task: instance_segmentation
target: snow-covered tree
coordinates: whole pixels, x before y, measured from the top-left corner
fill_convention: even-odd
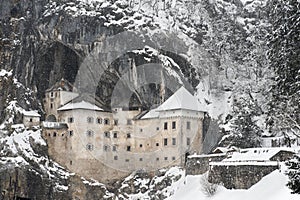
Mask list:
[[[300,99],[300,27],[300,2],[296,0],[278,0],[274,1],[271,1],[270,12],[271,21],[273,29],[269,36],[269,48],[268,55],[270,63],[270,67],[274,70],[275,76],[273,79],[274,83],[271,88],[271,100],[269,104],[269,117],[267,122],[271,130],[290,129],[296,134],[300,131],[300,107],[299,103]]]
[[[290,180],[289,181],[287,185],[292,191],[292,193],[296,193],[300,194],[300,157],[298,154],[297,156],[286,163],[289,169],[287,174],[288,174]]]
[[[279,131],[282,129],[290,129],[296,135],[300,137],[300,87],[300,0],[276,0],[274,1],[270,1],[270,15],[273,29],[269,37],[269,45],[270,49],[268,53],[271,68],[273,69],[275,74],[274,83],[271,89],[271,99],[269,105],[269,115],[267,123],[271,130]],[[300,160],[299,156],[287,163],[289,167],[289,171],[288,173],[290,180],[287,186],[292,189],[293,193],[300,193]]]
[[[260,136],[262,132],[261,128],[256,124],[256,117],[261,115],[261,108],[257,105],[257,101],[252,97],[250,92],[248,96],[244,95],[239,97],[234,100],[233,107],[233,117],[230,121],[231,125],[231,130],[229,134],[225,136],[221,142],[222,146],[236,146],[242,148],[246,148],[257,147],[261,146],[260,141]]]

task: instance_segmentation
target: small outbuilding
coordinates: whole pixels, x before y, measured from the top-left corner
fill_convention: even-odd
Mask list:
[[[31,127],[36,126],[40,125],[40,121],[41,115],[36,111],[24,111],[23,114],[23,124],[28,128],[33,128]]]

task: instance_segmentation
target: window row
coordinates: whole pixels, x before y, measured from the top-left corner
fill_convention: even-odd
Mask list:
[[[97,118],[96,121],[97,125],[98,124],[110,125],[110,119],[106,118],[102,119],[103,118]],[[94,123],[94,118],[92,117],[87,117],[87,123]],[[74,123],[74,117],[68,117],[67,122],[70,123]]]
[[[176,121],[172,121],[171,125],[171,129],[174,130],[176,129]],[[189,121],[187,121],[186,125],[186,129],[189,130],[191,129],[191,122]],[[163,125],[164,130],[168,130],[168,122],[164,122],[164,127]],[[159,127],[157,127],[157,130],[159,130]]]
[[[168,161],[169,157],[163,157],[164,162],[165,161]],[[175,161],[176,159],[175,155],[174,157],[173,155],[171,158],[172,161]],[[118,160],[119,157],[118,156],[114,156],[114,160]],[[130,162],[130,159],[125,159],[125,162]],[[139,157],[139,161],[142,162],[143,160],[142,156],[140,159]],[[158,157],[157,156],[156,161],[160,161],[160,158]]]
[[[177,141],[176,138],[164,138],[163,141],[163,145],[166,146],[170,145],[171,143],[173,146],[177,145]],[[86,133],[87,136],[90,137],[94,136],[94,132],[92,130],[88,130]],[[186,145],[191,145],[191,140],[188,136],[186,139]],[[110,138],[110,132],[104,132],[104,137]],[[118,132],[114,132],[113,134],[113,138],[118,138]],[[73,130],[71,130],[67,133],[69,133],[69,136],[73,136],[74,134]],[[53,137],[56,137],[58,134],[55,132],[52,133]],[[129,133],[127,133],[126,137],[129,138],[131,138],[131,134]],[[127,151],[131,151],[131,146],[127,146]],[[143,144],[139,144],[139,147],[142,148],[143,146]],[[155,146],[159,146],[159,143],[156,143]],[[48,136],[51,136],[51,133],[48,133]],[[64,134],[63,132],[61,136],[64,136]],[[45,136],[47,136],[47,133],[45,133]]]

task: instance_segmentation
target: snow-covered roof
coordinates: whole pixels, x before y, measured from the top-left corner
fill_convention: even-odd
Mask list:
[[[281,147],[277,148],[254,148],[244,149],[239,152],[233,152],[231,156],[223,160],[223,162],[243,161],[268,161],[279,152],[281,151],[296,152],[296,150],[290,148],[284,147]]]
[[[255,165],[260,166],[277,166],[278,164],[278,162],[276,161],[266,161],[262,162],[252,161],[242,161],[226,162],[221,161],[219,162],[210,162],[209,165],[212,166],[229,166],[246,165],[251,166]]]
[[[159,112],[161,111],[182,109],[187,110],[200,111],[205,112],[206,110],[203,105],[199,102],[197,98],[190,93],[187,89],[182,86],[180,89],[179,89],[170,97],[162,104],[158,107],[149,111],[148,113],[144,115],[141,119],[156,118],[159,116]]]
[[[99,111],[103,111],[103,109],[95,105],[85,101],[80,101],[82,102],[71,102],[63,106],[56,110],[61,111],[68,110],[81,109],[92,110]]]
[[[140,118],[143,119],[156,118],[160,117],[159,116],[158,108],[154,108],[156,109],[153,109],[148,112],[143,116]]]
[[[41,115],[36,111],[23,111],[23,115],[25,116],[34,117],[41,117]]]
[[[213,153],[218,152],[227,153],[228,152],[235,151],[239,150],[235,147],[229,147],[231,148],[223,147],[217,147],[213,152]]]
[[[197,111],[206,111],[206,110],[203,105],[199,102],[197,98],[190,93],[186,88],[182,86],[180,89],[179,89],[169,98],[161,105],[158,107],[158,111],[172,110],[181,109]]]

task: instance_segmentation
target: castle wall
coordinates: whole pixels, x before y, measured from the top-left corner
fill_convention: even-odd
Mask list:
[[[60,106],[77,96],[76,93],[61,91],[47,92],[44,105],[47,116],[51,115],[55,115],[58,122],[65,123],[68,125],[68,129],[49,129],[45,128],[43,134],[47,141],[49,149],[49,155],[55,160],[72,171],[86,177],[95,179],[106,182],[110,180],[121,178],[136,170],[154,171],[161,168],[176,165],[185,165],[186,154],[201,153],[202,149],[202,127],[203,113],[194,111],[184,110],[176,110],[161,112],[159,118],[138,120],[134,119],[141,111],[125,111],[120,108],[109,112],[80,109],[57,111]]]
[[[216,154],[200,155],[190,156],[187,158],[186,169],[186,174],[189,175],[197,175],[202,174],[209,170],[209,162],[215,162],[220,161],[226,158],[227,155],[224,153],[220,153],[222,154]]]
[[[258,163],[260,162],[252,163],[246,163],[242,164],[237,162],[237,163],[224,164],[216,165],[211,165],[210,167],[208,179],[209,179],[209,182],[218,184],[223,183],[224,187],[228,189],[247,189],[259,181],[265,176],[275,170],[279,168],[278,162],[266,162]]]

